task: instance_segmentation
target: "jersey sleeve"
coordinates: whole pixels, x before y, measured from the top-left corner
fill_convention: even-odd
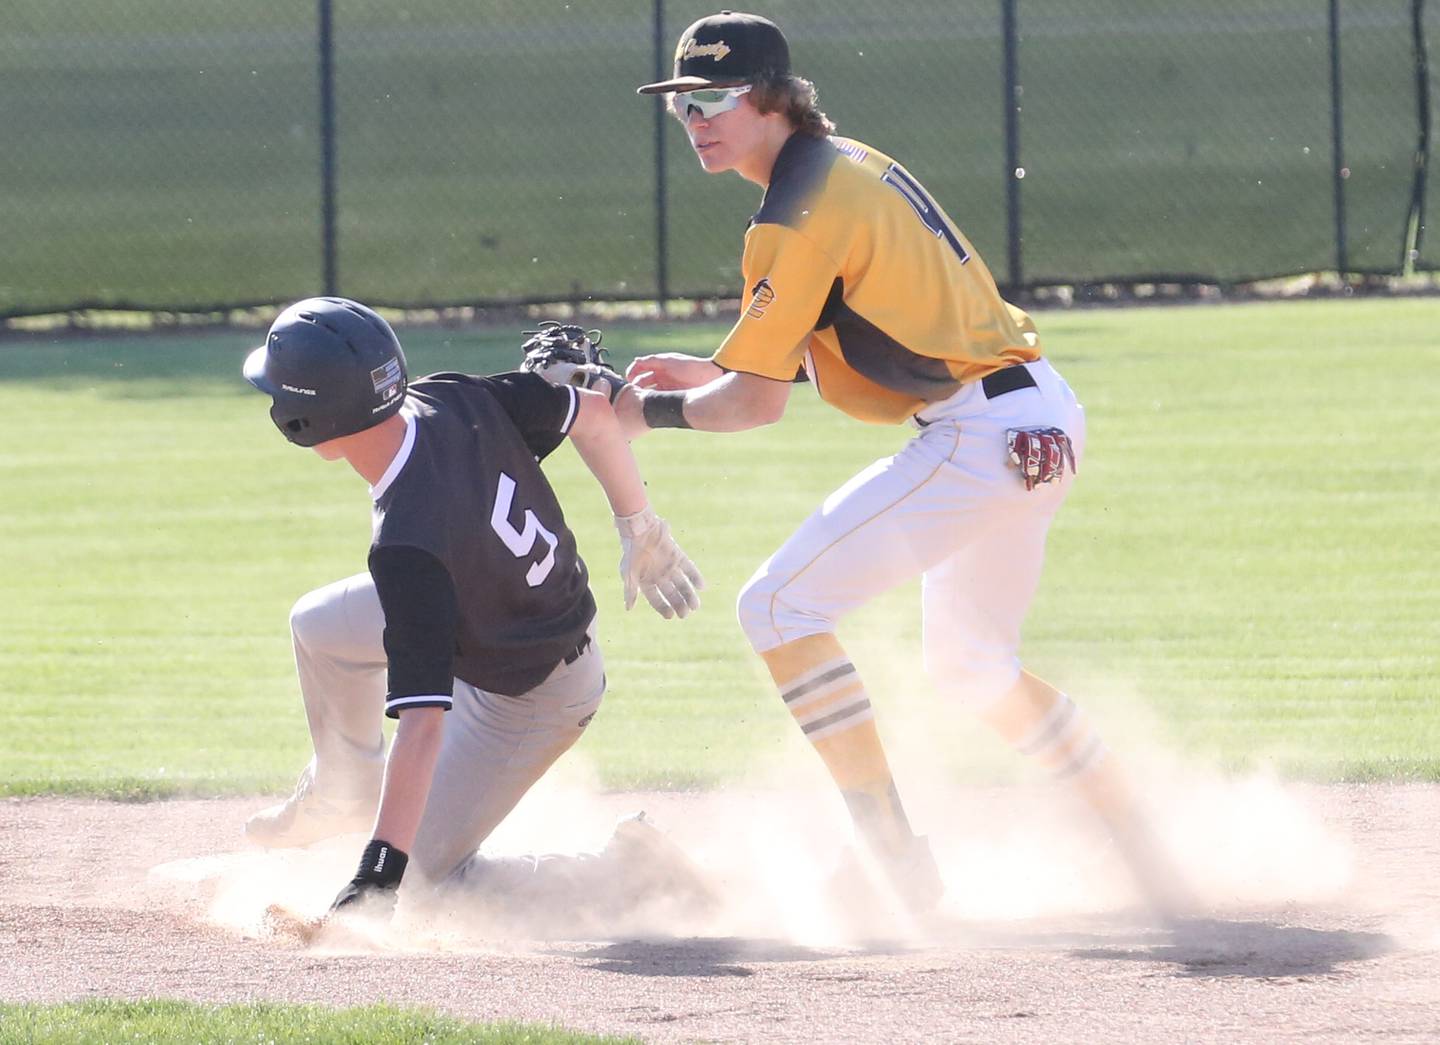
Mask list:
[[[809,338],[822,314],[840,267],[806,236],[786,226],[770,223],[753,225],[747,234],[742,266],[746,289],[741,316],[712,359],[726,370],[746,372],[777,380],[792,381],[800,369]]]
[[[563,442],[574,422],[579,408],[579,392],[569,385],[552,385],[537,374],[518,371],[493,375],[483,380],[492,394],[513,422],[537,460],[544,458]]]
[[[458,612],[453,582],[445,566],[432,554],[416,547],[383,545],[371,550],[368,563],[386,620],[383,640],[388,662],[388,688],[385,707],[386,716],[396,719],[401,710],[417,707],[441,707],[448,710],[453,702],[453,665],[458,627]]]

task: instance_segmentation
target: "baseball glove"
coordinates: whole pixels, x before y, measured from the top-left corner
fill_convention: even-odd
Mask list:
[[[1076,474],[1076,460],[1070,438],[1064,431],[1055,427],[1034,426],[1006,430],[1007,446],[1011,462],[1019,469],[1027,490],[1033,490],[1037,485],[1058,481],[1063,478],[1067,462],[1072,474]]]
[[[599,347],[603,334],[598,330],[584,330],[581,326],[564,324],[554,321],[542,321],[538,330],[523,331],[527,338],[520,348],[524,356],[520,369],[537,374],[552,384],[569,385],[603,392],[612,403],[627,382],[606,360],[604,350]]]

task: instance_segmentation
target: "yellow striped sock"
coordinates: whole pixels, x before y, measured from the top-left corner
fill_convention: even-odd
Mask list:
[[[859,834],[870,844],[888,852],[911,839],[911,830],[899,798],[874,719],[874,712],[857,670],[833,635],[817,635],[796,640],[761,654],[786,705],[828,769],[843,795]]]

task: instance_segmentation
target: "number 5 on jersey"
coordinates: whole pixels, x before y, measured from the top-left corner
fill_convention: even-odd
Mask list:
[[[550,573],[555,563],[555,552],[558,542],[556,536],[542,525],[531,509],[526,509],[523,518],[524,530],[517,530],[509,521],[516,485],[510,476],[501,471],[490,523],[493,529],[516,558],[525,558],[533,553],[537,540],[543,540],[548,546],[547,555],[540,561],[532,564],[526,574],[527,583],[531,588],[540,585]]]

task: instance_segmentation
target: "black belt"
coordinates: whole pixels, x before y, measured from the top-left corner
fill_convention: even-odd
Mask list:
[[[987,399],[993,399],[1017,390],[1038,386],[1033,376],[1023,364],[1014,364],[989,374],[981,379],[982,390]],[[932,422],[924,420],[917,413],[913,418],[919,427],[928,427]]]
[[[981,381],[982,388],[987,399],[992,399],[1020,389],[1038,387],[1034,378],[1024,365],[1016,364],[986,375]]]
[[[586,650],[589,647],[591,640],[588,632],[580,641],[573,650],[562,658],[565,665],[573,664]]]

